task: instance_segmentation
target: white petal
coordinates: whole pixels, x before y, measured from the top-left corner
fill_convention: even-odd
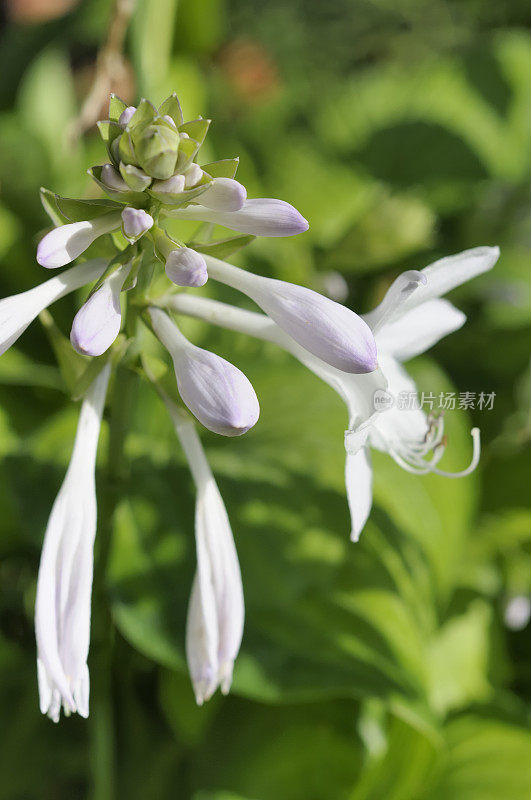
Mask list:
[[[56,268],[68,264],[80,255],[100,236],[120,226],[121,219],[119,213],[109,213],[101,216],[93,220],[78,222],[57,227],[51,231],[40,241],[37,251],[37,260],[40,265],[49,268]]]
[[[426,283],[426,278],[421,272],[412,270],[405,272],[398,276],[387,291],[381,303],[372,311],[363,315],[364,319],[371,328],[375,335],[382,327],[401,313],[406,301],[421,285]]]
[[[345,472],[347,496],[351,518],[351,540],[357,542],[370,513],[372,505],[372,470],[369,449],[363,446],[356,454],[347,454]]]
[[[500,251],[498,247],[477,247],[452,256],[443,258],[424,268],[421,272],[427,280],[426,284],[420,287],[407,299],[402,308],[403,313],[431,299],[440,297],[456,287],[491,269],[499,259]]]
[[[41,311],[57,300],[71,292],[100,277],[107,266],[107,262],[101,259],[95,259],[74,267],[27,291],[0,300],[0,355],[4,353],[18,338]]]
[[[57,722],[62,704],[66,713],[77,711],[84,715],[88,715],[88,673],[86,664],[90,633],[90,601],[92,581],[92,550],[96,527],[96,502],[94,476],[96,453],[101,419],[111,365],[106,365],[90,388],[82,406],[71,461],[64,480],[53,506],[46,530],[39,570],[35,610],[35,624],[38,658],[38,676],[41,710]]]
[[[384,325],[376,335],[376,341],[379,353],[388,353],[401,361],[407,360],[427,350],[445,336],[459,329],[466,321],[465,314],[453,306],[449,301],[441,299],[428,301],[410,310],[391,323]]]
[[[399,362],[390,356],[382,355],[380,359],[380,365],[384,374],[388,381],[388,392],[394,403],[389,409],[375,416],[369,434],[369,441],[371,445],[384,452],[388,452],[390,447],[400,448],[403,442],[417,443],[422,441],[428,427],[425,413],[420,408],[398,408],[397,403],[402,392],[410,396],[416,395],[417,391],[416,384]]]
[[[262,236],[278,237],[295,235],[308,230],[308,223],[294,207],[284,201],[266,198],[246,200],[240,210],[234,211],[223,211],[215,210],[199,205],[191,205],[185,208],[176,209],[171,211],[164,209],[165,214],[174,218],[204,221],[225,226],[239,232]]]

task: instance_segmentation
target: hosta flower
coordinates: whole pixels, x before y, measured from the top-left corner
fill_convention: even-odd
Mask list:
[[[112,345],[119,333],[121,324],[121,314],[120,295],[123,285],[129,274],[131,268],[130,264],[125,264],[114,271],[90,297],[77,313],[74,319],[71,331],[70,338],[72,345],[76,351],[84,355],[97,356],[101,355]]]
[[[149,308],[149,314],[154,331],[171,355],[174,365],[177,384],[182,400],[198,420],[208,429],[216,433],[227,436],[236,436],[244,434],[257,422],[259,415],[259,403],[252,385],[241,371],[224,359],[189,342],[177,327],[164,312],[156,308]]]
[[[57,268],[68,264],[80,255],[99,237],[121,227],[121,215],[117,212],[112,212],[88,221],[83,221],[62,225],[52,230],[40,241],[37,251],[37,260],[40,265],[49,268]]]
[[[95,463],[101,420],[111,366],[106,365],[91,386],[82,404],[72,456],[65,478],[53,506],[46,530],[40,563],[35,610],[38,680],[41,711],[58,722],[62,705],[66,714],[77,712],[85,718],[89,712],[89,675],[87,666],[90,632],[91,595],[93,566],[93,546],[96,529]]]
[[[241,644],[244,622],[244,598],[239,564],[230,524],[225,507],[193,423],[168,399],[167,404],[180,440],[188,460],[197,491],[195,522],[197,565],[188,608],[186,639],[186,654],[197,703],[201,706],[220,686],[223,694],[228,694],[231,685],[233,666]]]
[[[0,300],[0,355],[4,353],[19,337],[37,316],[42,311],[57,300],[102,276],[108,263],[102,259],[95,259],[70,269],[27,291]]]
[[[372,507],[372,474],[369,445],[388,452],[403,468],[418,474],[434,473],[452,477],[460,477],[470,473],[477,465],[479,457],[479,431],[472,430],[474,447],[472,461],[462,472],[446,473],[436,465],[444,453],[443,418],[433,419],[419,409],[398,410],[394,407],[382,412],[375,409],[374,398],[376,392],[386,392],[395,397],[402,391],[414,392],[416,387],[399,362],[422,353],[444,336],[464,325],[465,315],[447,301],[438,299],[440,293],[447,291],[493,267],[499,255],[499,248],[480,247],[436,262],[421,271],[409,271],[400,276],[390,288],[379,307],[364,317],[374,330],[378,350],[379,368],[372,373],[363,375],[348,374],[329,365],[303,348],[267,317],[204,298],[181,295],[171,298],[166,305],[175,311],[199,317],[213,323],[276,343],[293,354],[306,366],[336,390],[348,406],[349,426],[345,438],[347,453],[345,470],[347,495],[351,517],[351,539],[357,541]],[[431,461],[424,460],[431,453]]]
[[[309,289],[282,281],[263,277],[244,271],[208,255],[206,259],[210,276],[247,294],[293,339],[311,353],[337,369],[352,373],[369,373],[377,368],[377,356],[374,338],[367,324],[351,310]]]
[[[400,363],[424,352],[443,337],[460,328],[466,320],[466,316],[447,301],[440,299],[440,295],[492,268],[499,257],[499,249],[495,247],[479,247],[438,261],[422,270],[417,286],[410,292],[403,290],[408,279],[400,276],[391,287],[381,305],[364,317],[374,331],[379,353],[381,370],[387,379],[390,396],[397,397],[402,391],[416,393],[415,384]],[[424,474],[431,472],[449,477],[462,477],[473,471],[478,464],[480,450],[479,429],[472,429],[473,453],[470,465],[460,472],[448,473],[437,467],[446,447],[443,416],[436,419],[426,415],[421,409],[398,409],[394,406],[374,416],[365,430],[367,445],[360,447],[360,426],[346,433],[346,449],[351,453],[350,478],[356,494],[356,503],[363,511],[353,532],[353,539],[359,536],[372,505],[371,484],[372,475],[368,445],[387,453],[403,468],[415,474]]]

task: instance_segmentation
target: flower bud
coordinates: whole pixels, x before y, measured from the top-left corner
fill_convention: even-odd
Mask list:
[[[368,325],[353,311],[307,288],[282,281],[261,277],[237,268],[207,255],[206,260],[210,276],[248,295],[294,340],[308,351],[328,364],[348,373],[369,373],[377,368],[377,355],[374,337]]]
[[[129,189],[136,192],[142,192],[151,184],[152,180],[143,170],[133,165],[120,163],[120,172]]]
[[[91,295],[75,316],[71,330],[70,339],[75,350],[83,355],[96,356],[102,355],[112,344],[120,332],[121,320],[120,292],[131,268],[129,263],[119,268],[107,278],[99,289]]]
[[[239,232],[260,236],[279,237],[296,235],[306,231],[309,226],[307,220],[290,204],[280,200],[266,198],[245,200],[240,209],[235,211],[221,210],[215,210],[202,203],[207,191],[200,195],[201,204],[195,204],[173,210],[168,215],[174,218],[209,222],[225,226]]]
[[[143,210],[130,207],[125,207],[121,214],[123,231],[126,238],[130,240],[135,241],[154,225],[154,221],[150,214]]]
[[[120,226],[120,213],[108,213],[89,221],[83,221],[59,226],[48,233],[40,242],[37,249],[37,260],[40,265],[49,268],[55,268],[63,266],[71,262],[87,249],[96,238],[113,230]]]
[[[247,196],[246,190],[244,186],[233,179],[227,178],[214,178],[207,188],[201,195],[201,205],[216,211],[227,212],[235,212],[242,208]]]
[[[205,260],[201,254],[190,248],[186,247],[182,247],[171,251],[166,259],[165,270],[167,275],[170,280],[177,285],[189,287],[198,287],[202,286],[207,282],[208,276],[207,268]]]
[[[184,191],[185,187],[185,177],[181,174],[177,174],[166,180],[162,181],[154,181],[151,188],[153,192],[163,193],[178,194]]]
[[[119,125],[125,129],[129,123],[135,113],[137,109],[133,106],[129,106],[122,112],[119,118]]]
[[[176,128],[176,124],[172,117],[171,116],[166,114],[167,115],[164,115],[160,118],[164,120],[174,128]]]
[[[106,164],[102,166],[101,175],[101,181],[110,188],[118,191],[129,192],[130,188],[116,169],[110,164]]]
[[[244,434],[257,422],[259,415],[259,403],[252,385],[242,372],[224,359],[189,342],[166,314],[159,309],[150,308],[149,313],[155,333],[168,350],[173,360],[178,389],[183,401],[195,417],[208,429],[216,433],[227,436],[236,436]]]
[[[179,135],[176,130],[172,130],[165,126],[150,125],[145,129],[135,147],[140,165],[148,174],[155,178],[163,180],[170,178],[174,172],[179,144]]]
[[[203,176],[203,171],[197,163],[192,163],[189,167],[184,174],[186,188],[190,188],[195,186],[199,182]]]

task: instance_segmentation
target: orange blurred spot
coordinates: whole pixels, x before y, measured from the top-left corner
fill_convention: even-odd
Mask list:
[[[16,22],[31,23],[45,22],[61,16],[74,8],[79,2],[79,0],[7,0],[7,11],[9,18]]]
[[[222,51],[220,57],[220,65],[226,77],[236,91],[248,102],[259,103],[270,98],[276,94],[281,84],[279,74],[276,66],[266,49],[258,42],[248,39],[237,39],[226,46]]]

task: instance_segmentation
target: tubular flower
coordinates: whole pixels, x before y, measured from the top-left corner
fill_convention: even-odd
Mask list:
[[[62,705],[66,715],[76,712],[86,718],[89,712],[89,675],[87,666],[90,632],[90,617],[93,564],[93,546],[96,530],[95,461],[101,420],[111,366],[106,365],[91,386],[82,404],[72,456],[65,478],[53,506],[46,530],[40,564],[35,609],[38,679],[41,712],[58,722]]]
[[[40,312],[59,299],[89,283],[101,277],[106,268],[107,264],[103,259],[96,259],[74,267],[25,292],[5,298],[0,300],[0,356],[4,353],[19,337],[37,316]]]
[[[300,235],[309,228],[306,220],[290,203],[274,198],[247,198],[246,188],[236,180],[237,157],[204,164],[199,155],[211,121],[201,118],[185,121],[175,93],[156,108],[146,99],[131,107],[111,94],[108,119],[98,123],[107,153],[88,173],[104,194],[98,199],[65,198],[42,188],[41,200],[55,227],[38,243],[37,262],[54,270],[93,250],[109,255],[74,267],[31,290],[0,301],[0,354],[5,352],[44,308],[70,292],[94,283],[71,325],[70,344],[81,356],[64,350],[68,345],[57,326],[48,326],[66,386],[74,397],[84,396],[71,462],[47,525],[37,588],[36,617],[39,692],[42,711],[58,721],[61,710],[88,715],[89,679],[86,660],[89,646],[92,551],[96,527],[94,476],[97,442],[110,370],[120,362],[117,378],[129,370],[155,384],[164,399],[189,462],[197,491],[195,525],[197,564],[188,610],[186,652],[197,703],[203,703],[218,689],[228,693],[242,637],[244,614],[242,579],[227,513],[192,422],[178,397],[204,427],[227,438],[243,435],[258,422],[260,407],[252,384],[234,364],[190,342],[165,310],[197,317],[280,345],[343,397],[348,412],[345,476],[353,539],[357,539],[372,505],[370,446],[386,451],[409,472],[446,474],[438,467],[445,443],[442,418],[377,405],[374,397],[415,388],[401,364],[462,325],[465,317],[440,295],[493,266],[498,256],[497,248],[478,248],[399,277],[378,307],[364,317],[306,287],[253,274],[223,261],[258,236],[277,237]],[[250,297],[265,313],[247,311],[176,289],[202,287],[211,278]],[[472,471],[479,457],[479,433],[475,430],[472,464],[457,475]],[[212,238],[218,224],[229,229],[220,239]]]
[[[195,522],[197,565],[188,608],[186,636],[186,653],[192,682],[198,706],[209,699],[219,685],[223,694],[229,693],[232,680],[233,666],[241,644],[244,622],[244,597],[239,563],[230,524],[225,507],[193,423],[176,405],[165,399],[175,427],[188,460],[197,491]]]
[[[499,257],[499,249],[495,247],[479,247],[438,261],[422,270],[412,282],[410,273],[400,276],[390,288],[380,305],[364,317],[374,332],[380,356],[381,369],[388,382],[388,392],[393,399],[403,391],[416,393],[415,384],[400,363],[424,352],[443,337],[459,329],[466,320],[466,316],[449,302],[439,298],[442,294],[492,268]],[[433,473],[454,478],[466,476],[477,467],[480,453],[480,437],[478,428],[472,429],[473,453],[469,466],[459,472],[449,473],[437,467],[446,447],[443,415],[435,418],[419,409],[398,409],[394,406],[372,417],[368,424],[361,421],[345,433],[346,448],[351,457],[348,477],[359,513],[357,523],[352,530],[352,539],[357,540],[368,516],[372,503],[372,471],[370,463],[369,446],[389,454],[401,467],[415,474]]]

